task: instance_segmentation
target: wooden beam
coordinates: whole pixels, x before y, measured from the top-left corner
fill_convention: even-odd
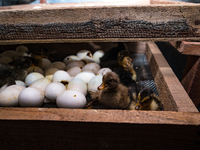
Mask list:
[[[200,89],[200,58],[197,58],[197,60],[185,76],[181,82],[186,91],[194,103],[196,107],[198,107],[200,103],[200,91],[199,93]],[[193,59],[195,60],[194,57]]]
[[[1,42],[7,41],[40,40],[46,40],[55,39],[60,41],[64,40],[79,39],[77,40],[94,39],[117,39],[121,40],[125,39],[142,40],[151,40],[155,41],[170,40],[193,40],[200,41],[200,26],[199,22],[200,18],[199,14],[200,4],[181,4],[137,5],[128,5],[125,2],[124,5],[107,5],[105,4],[97,6],[72,4],[71,5],[67,4],[59,7],[61,5],[39,5],[31,6],[28,8],[19,8],[0,11],[0,26],[2,30],[0,37]]]
[[[176,49],[181,53],[187,55],[189,55],[200,56],[200,42],[192,42],[182,41],[178,48]]]
[[[152,75],[154,78],[155,83],[158,89],[158,92],[161,98],[164,105],[164,109],[167,110],[171,110],[189,112],[198,112],[194,104],[186,92],[169,65],[168,64],[156,44],[152,42],[148,42],[147,45],[147,50],[146,55],[148,60]]]

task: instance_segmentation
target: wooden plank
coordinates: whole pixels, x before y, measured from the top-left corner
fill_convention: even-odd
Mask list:
[[[192,42],[182,41],[180,45],[178,46],[177,50],[181,53],[187,55],[189,55],[200,56],[200,42]]]
[[[150,3],[153,4],[184,4],[184,3],[188,4],[188,2],[177,1],[167,0],[150,0]],[[190,4],[191,4],[191,3],[190,2]]]
[[[0,38],[1,42],[8,40],[14,41],[19,40],[42,40],[57,39],[58,41],[75,39],[85,40],[89,38],[89,40],[96,39],[96,40],[107,39],[110,41],[113,39],[122,41],[124,38],[136,40],[151,40],[155,41],[170,40],[176,39],[177,40],[192,40],[200,41],[200,35],[199,31],[200,25],[198,20],[200,20],[199,12],[200,6],[199,4],[187,4],[143,5],[127,5],[125,2],[124,5],[104,5],[98,6],[66,5],[59,7],[48,5],[38,5],[38,7],[33,6],[31,8],[4,10],[0,10],[0,23],[2,31]],[[78,27],[74,30],[71,30],[75,23]],[[72,28],[68,29],[69,25]]]
[[[200,59],[199,57],[193,66],[192,66],[190,70],[185,76],[181,82],[186,91],[192,100],[196,107],[198,107],[200,103],[200,98],[199,100],[200,94],[200,81],[199,83],[200,79]]]
[[[183,112],[198,112],[194,104],[191,100],[181,84],[166,61],[164,57],[154,42],[148,42],[147,45],[147,50],[146,54],[147,56],[147,60],[148,60],[152,75],[154,78],[155,83],[158,89],[158,92],[161,98],[164,105],[164,109],[167,110],[171,110]]]
[[[98,110],[92,109],[75,109],[53,108],[33,108],[11,107],[1,107],[0,110],[0,120],[14,120],[18,121],[23,120],[54,121],[58,121],[81,122],[91,122],[112,123],[143,124],[160,124],[183,125],[200,125],[200,115],[199,113],[189,112],[185,112],[163,111],[147,111],[125,110],[110,110],[96,109]]]
[[[4,108],[0,113],[8,114],[8,118],[3,120],[1,114],[0,127],[0,139],[1,149],[7,150],[8,149],[41,149],[45,147],[45,149],[125,149],[154,149],[158,147],[162,149],[180,149],[184,150],[191,149],[199,149],[200,135],[199,136],[200,126],[199,113],[171,112],[160,112],[130,111],[126,113],[126,111],[113,110],[113,114],[105,110],[88,110],[84,111],[80,110],[60,109],[42,109],[38,112],[37,108],[26,109],[8,108]],[[16,117],[19,115],[24,118]],[[122,121],[126,120],[126,123]],[[31,116],[32,120],[29,119]],[[12,119],[14,117],[18,118]]]

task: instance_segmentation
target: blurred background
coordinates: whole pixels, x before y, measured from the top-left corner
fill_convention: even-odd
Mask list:
[[[40,0],[0,0],[0,6],[18,5],[23,4],[35,4],[40,3]],[[112,2],[112,1],[114,2],[118,0],[46,0],[48,4],[49,3],[71,3],[86,2],[102,2],[104,1],[108,2]],[[199,3],[200,1],[200,0],[172,0],[175,1],[181,1],[188,2]]]

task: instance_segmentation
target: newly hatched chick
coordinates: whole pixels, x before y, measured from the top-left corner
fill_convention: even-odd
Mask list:
[[[132,74],[132,80],[136,81],[137,80],[137,76],[135,71],[133,67],[132,60],[130,56],[130,54],[127,50],[123,50],[119,52],[118,55],[117,59],[120,66],[126,71]]]
[[[92,95],[92,99],[98,99],[99,102],[105,106],[109,107],[107,108],[120,109],[128,109],[132,101],[129,95],[129,89],[125,86],[121,84],[118,75],[114,72],[108,72],[103,76],[102,83],[98,88],[99,91]]]
[[[138,96],[138,100],[136,105],[135,106],[135,110],[155,110],[153,111],[159,110],[163,110],[163,106],[161,102],[159,97],[155,95],[151,89],[144,87],[146,88],[142,88],[139,93]]]

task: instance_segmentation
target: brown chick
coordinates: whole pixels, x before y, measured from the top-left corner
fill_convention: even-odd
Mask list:
[[[95,94],[96,99],[98,95],[98,101],[109,108],[120,109],[128,109],[129,105],[131,104],[131,100],[129,96],[129,91],[127,87],[121,84],[118,75],[114,72],[108,72],[103,76],[102,83],[98,88],[99,91],[97,92],[98,94]]]

